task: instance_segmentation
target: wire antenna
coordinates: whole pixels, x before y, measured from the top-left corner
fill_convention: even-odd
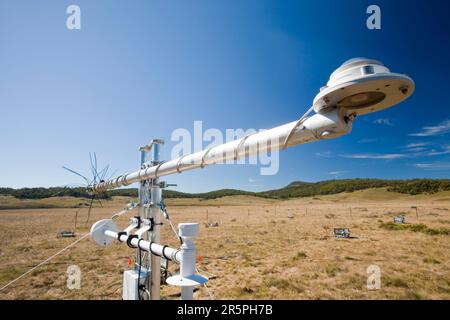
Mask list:
[[[86,177],[79,173],[67,167],[63,166],[62,167],[62,168],[70,172],[79,176],[85,180],[87,184],[88,185],[89,185],[89,181]]]
[[[76,171],[65,166],[62,166],[62,168],[82,178],[86,183],[84,186],[86,189],[87,194],[87,198],[90,199],[89,204],[86,221],[85,222],[86,226],[89,223],[91,212],[94,205],[94,201],[97,200],[102,208],[103,205],[99,197],[99,193],[93,191],[93,187],[98,183],[102,183],[107,175],[111,165],[107,164],[102,170],[98,171],[98,162],[97,157],[95,152],[89,152],[90,169],[92,177],[91,179]],[[110,179],[116,172],[115,170],[108,179]],[[78,217],[78,211],[77,214]]]

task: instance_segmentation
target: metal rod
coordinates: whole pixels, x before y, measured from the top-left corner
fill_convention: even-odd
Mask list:
[[[143,219],[149,219],[149,210],[147,205],[150,200],[150,193],[147,180],[139,181],[139,187],[138,191],[139,201],[139,216]],[[141,267],[143,267],[148,270],[151,270],[150,256],[151,256],[148,252],[144,252],[142,259],[138,256],[142,253],[138,250],[136,250],[136,263],[142,263]],[[148,147],[141,147],[140,149],[141,153],[140,166],[141,169],[145,168],[145,164],[147,160]],[[142,235],[142,239],[149,240],[149,232],[144,232]],[[150,286],[150,280],[147,278],[145,281],[145,285],[148,289]],[[145,298],[150,300],[151,296],[150,295],[146,295]]]
[[[181,252],[180,250],[165,246],[159,244],[144,240],[139,241],[139,238],[133,238],[130,242],[133,246],[137,247],[139,244],[139,248],[147,252],[149,252],[155,255],[163,256],[163,249],[164,251],[164,256],[170,260],[174,262],[179,264],[181,261]],[[128,239],[128,235],[123,234],[118,238],[118,233],[110,230],[106,230],[104,234],[107,236],[122,242],[126,243]]]
[[[181,286],[181,296],[182,300],[192,300],[195,286],[201,285],[207,282],[208,278],[198,274],[195,266],[196,260],[196,249],[193,240],[193,238],[197,236],[199,231],[199,223],[180,223],[178,234],[182,238],[180,268],[180,274],[172,276],[167,279],[167,283],[173,285]]]
[[[152,242],[159,243],[161,242],[161,234],[160,229],[161,225],[160,212],[160,208],[159,206],[162,200],[162,195],[161,188],[159,187],[157,179],[153,179],[153,183],[157,185],[151,187],[151,200],[153,204],[150,208],[150,215],[154,222],[153,232],[152,230],[151,234],[151,238]],[[150,292],[152,300],[160,300],[160,293],[161,271],[161,256],[151,255],[151,277]]]
[[[163,176],[203,167],[209,165],[221,163],[259,154],[264,152],[277,150],[284,147],[288,147],[309,142],[339,137],[350,132],[352,127],[352,122],[344,109],[334,109],[326,113],[314,114],[313,116],[306,118],[297,129],[298,121],[294,121],[268,130],[259,132],[252,135],[223,144],[198,152],[187,155],[134,172],[126,174],[104,182],[94,185],[93,190],[99,192],[113,189],[129,185],[136,182],[149,179],[154,179]]]
[[[152,219],[154,224],[151,234],[151,238],[152,242],[159,243],[161,242],[161,218],[160,205],[162,201],[162,191],[159,184],[159,180],[156,176],[150,180],[151,185],[150,192],[151,205],[149,209],[149,214]],[[152,300],[160,300],[161,269],[161,257],[156,255],[151,255],[150,260],[151,269],[150,288],[150,295]],[[160,159],[160,146],[165,142],[159,138],[152,141],[152,165],[158,168],[161,164]]]
[[[196,256],[196,251],[195,246],[193,242],[193,236],[196,236],[198,232],[198,224],[180,224],[179,227],[179,233],[182,237],[183,241],[181,248],[181,253],[182,257],[180,265],[180,275],[185,278],[189,278],[196,274],[195,266]],[[193,300],[194,286],[181,286],[181,296],[182,300]],[[183,228],[187,228],[193,230],[187,230],[193,233],[188,236],[183,236]]]

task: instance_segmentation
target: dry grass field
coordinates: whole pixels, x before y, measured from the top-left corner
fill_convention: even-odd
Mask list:
[[[383,188],[342,194],[282,201],[239,196],[213,200],[177,199],[167,201],[168,210],[174,222],[201,222],[200,235],[195,241],[200,259],[198,266],[210,279],[208,287],[215,299],[450,299],[450,191],[429,195],[411,196],[387,192]],[[121,299],[122,272],[128,268],[128,258],[134,259],[135,251],[122,244],[116,243],[106,248],[97,247],[90,239],[86,238],[48,263],[0,292],[0,299]],[[127,200],[122,198],[106,202],[103,208],[94,208],[87,224],[87,208],[69,208],[0,210],[0,287],[89,231],[90,225],[97,220],[107,218],[121,209]],[[66,284],[68,265],[80,266],[82,274],[81,290],[68,290]],[[367,290],[367,267],[374,264],[381,268],[381,289]],[[405,214],[408,225],[402,230],[383,228],[383,223],[392,222],[394,215]],[[74,215],[78,209],[77,238],[56,238],[57,232],[63,229],[73,229]],[[352,239],[336,239],[333,234],[334,227],[349,227]],[[164,243],[177,247],[177,240],[166,223],[163,229]],[[179,289],[165,285],[161,292],[167,299],[176,299]],[[196,298],[208,300],[209,294],[202,286],[195,293]],[[130,214],[121,217],[118,223],[122,228],[127,225]],[[218,227],[206,227],[207,217],[210,222],[218,222]],[[58,199],[64,203],[74,199]]]

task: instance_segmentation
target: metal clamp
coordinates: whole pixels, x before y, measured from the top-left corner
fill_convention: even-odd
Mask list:
[[[134,246],[131,243],[132,239],[137,238],[139,237],[136,235],[129,235],[126,242],[128,246],[128,247],[133,248],[138,248]]]
[[[299,126],[306,120],[308,115],[314,110],[314,106],[311,106],[303,116],[296,122],[294,126],[290,131],[285,140],[283,144],[282,149],[286,149],[288,143],[294,133]]]
[[[201,161],[200,167],[203,168],[205,167],[205,158],[207,154],[208,156],[208,153],[216,146],[212,146],[206,150],[202,156]]]
[[[256,133],[256,132],[252,133],[251,133],[242,138],[237,147],[235,148],[234,153],[234,160],[238,160],[238,156],[239,150],[244,144],[248,138]]]
[[[141,219],[140,216],[136,216],[132,218],[131,219],[131,224],[126,228],[122,231],[126,232],[126,234],[129,234],[131,231],[132,230],[139,228],[141,223]]]
[[[163,162],[160,162],[157,166],[155,170],[155,179],[158,178],[158,171],[160,168],[165,162],[166,161],[161,161]]]
[[[188,156],[186,155],[184,155],[180,157],[178,161],[176,166],[176,170],[178,173],[182,173],[182,172],[179,167],[180,167],[180,165],[184,157]]]
[[[142,238],[142,236],[145,232],[150,231],[151,231],[153,227],[152,226],[152,220],[146,219],[142,219],[142,222],[144,226],[137,230],[135,234],[140,238]]]
[[[148,220],[144,223],[146,223],[146,227],[148,227],[148,231],[153,231],[155,226],[159,225],[163,225],[163,223],[162,222],[158,223],[156,223],[154,222],[154,218],[150,217],[150,218],[145,220]]]

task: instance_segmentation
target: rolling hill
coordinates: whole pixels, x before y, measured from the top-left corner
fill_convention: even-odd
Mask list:
[[[426,193],[432,193],[450,190],[450,179],[423,179],[401,180],[363,179],[345,179],[341,180],[329,180],[317,182],[311,182],[295,181],[283,188],[259,192],[252,192],[234,189],[224,189],[203,193],[187,193],[170,190],[164,190],[164,198],[189,198],[212,199],[228,196],[241,195],[248,195],[266,198],[277,199],[286,199],[293,198],[335,194],[376,188],[387,188],[388,191],[414,195]],[[54,187],[50,188],[24,188],[20,189],[4,188],[0,188],[0,196],[11,196],[17,199],[44,199],[46,198],[66,196],[78,198],[89,198],[89,196],[84,188],[69,188]],[[137,197],[137,189],[133,188],[114,190],[98,195],[99,198],[106,199],[117,196]]]

